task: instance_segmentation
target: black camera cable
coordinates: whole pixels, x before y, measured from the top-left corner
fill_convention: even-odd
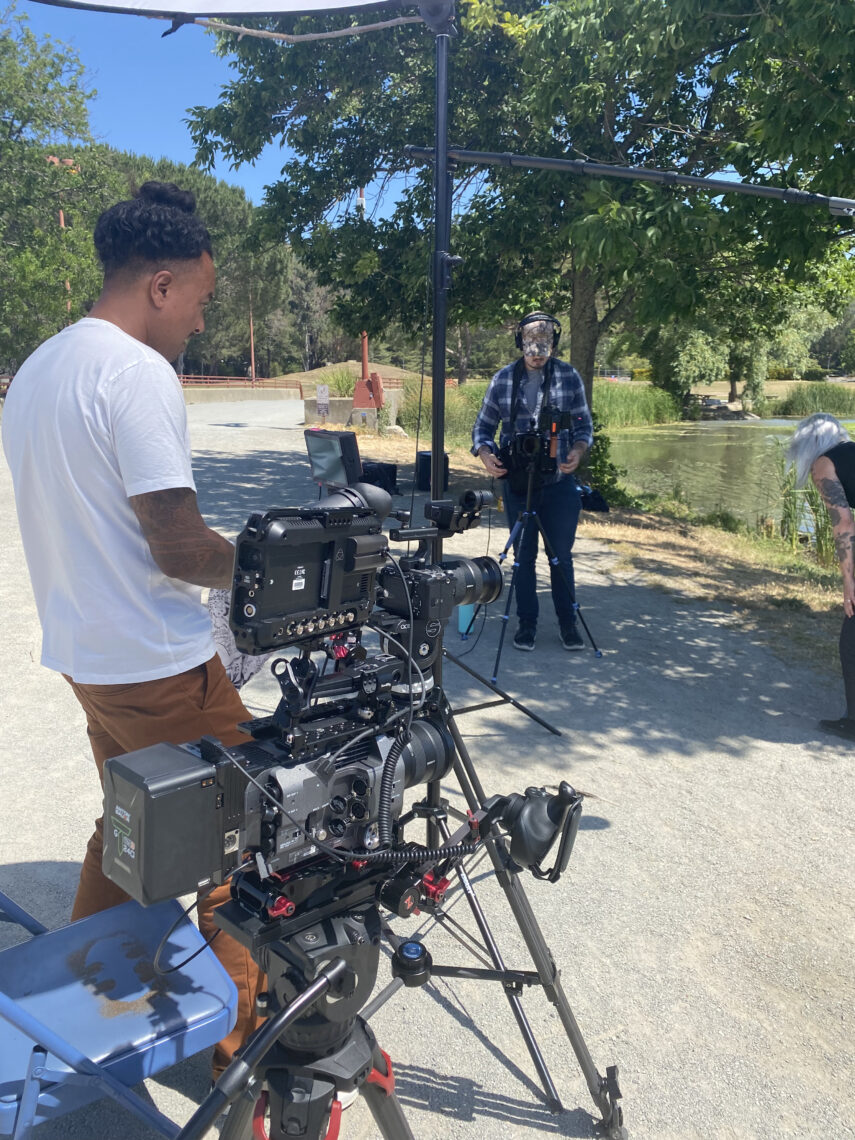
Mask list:
[[[191,962],[213,943],[222,931],[218,929],[212,934],[210,938],[206,938],[202,946],[181,962],[174,966],[166,968],[159,966],[159,960],[167,942],[180,923],[189,917],[193,910],[216,888],[211,886],[188,906],[183,909],[181,913],[169,927],[160,942],[153,957],[152,965],[155,973],[161,976],[166,976],[182,969]],[[236,867],[225,876],[224,883],[240,868]]]

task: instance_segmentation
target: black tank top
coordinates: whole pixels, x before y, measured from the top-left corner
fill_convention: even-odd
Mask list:
[[[830,459],[846,495],[847,501],[850,507],[855,507],[855,442],[847,441],[836,445],[825,453],[825,457]]]

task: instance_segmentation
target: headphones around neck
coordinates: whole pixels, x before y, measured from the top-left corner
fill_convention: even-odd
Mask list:
[[[518,349],[522,350],[523,328],[528,325],[544,321],[549,323],[553,326],[552,339],[552,351],[557,348],[561,335],[562,330],[559,321],[548,313],[537,311],[524,316],[517,325],[515,331],[515,344]]]

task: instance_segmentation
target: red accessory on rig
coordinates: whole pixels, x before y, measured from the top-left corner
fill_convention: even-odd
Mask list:
[[[375,1084],[379,1086],[388,1097],[394,1095],[395,1082],[391,1059],[387,1053],[381,1049],[380,1052],[386,1064],[387,1073],[385,1076],[375,1068],[371,1071],[366,1079],[368,1083]]]
[[[421,884],[423,890],[426,897],[435,903],[441,902],[450,884],[450,880],[446,877],[435,879],[434,872],[427,872],[422,879]]]

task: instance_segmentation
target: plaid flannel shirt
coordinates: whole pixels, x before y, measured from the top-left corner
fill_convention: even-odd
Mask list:
[[[559,462],[565,462],[574,443],[584,441],[590,449],[593,442],[593,426],[586,400],[582,378],[571,365],[554,358],[552,382],[549,390],[544,397],[544,403],[574,414],[573,428],[562,430],[559,434]],[[492,378],[473,428],[473,441],[472,454],[477,455],[481,446],[488,446],[496,454],[495,433],[501,421],[500,447],[510,442],[515,430],[511,405],[515,361],[499,370]],[[518,397],[518,405],[523,396],[521,391]]]

